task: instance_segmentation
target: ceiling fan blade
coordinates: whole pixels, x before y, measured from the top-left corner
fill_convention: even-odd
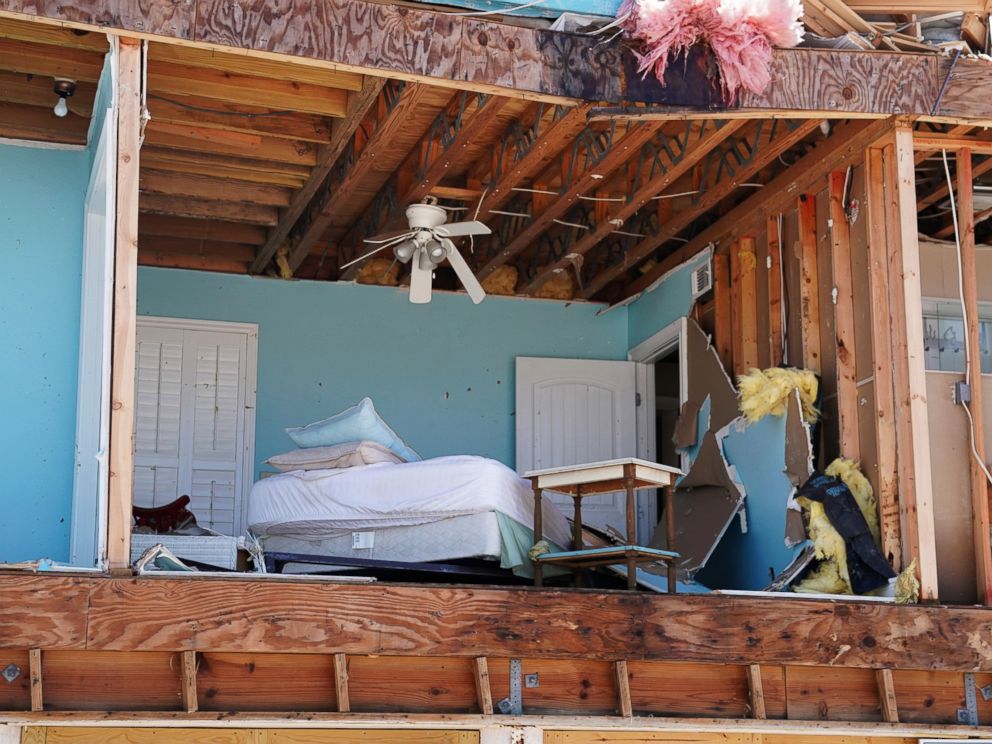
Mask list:
[[[368,252],[363,255],[356,258],[340,267],[340,270],[344,270],[353,265],[362,261],[390,246],[387,244],[383,244]]]
[[[473,303],[478,304],[485,299],[486,293],[475,276],[471,268],[451,241],[446,239],[444,243],[447,250],[447,259],[466,290]]]
[[[411,263],[411,278],[409,299],[411,303],[424,304],[431,302],[433,269],[424,248],[418,248],[416,253]]]
[[[396,230],[378,234],[370,238],[364,239],[363,242],[374,244],[379,244],[388,243],[395,240],[404,239],[413,235],[415,232],[408,228],[400,230]]]
[[[467,221],[440,225],[433,230],[437,235],[445,237],[458,237],[470,235],[486,235],[491,234],[490,228],[483,223],[478,221]]]

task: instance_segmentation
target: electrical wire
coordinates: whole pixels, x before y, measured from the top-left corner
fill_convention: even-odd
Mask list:
[[[954,230],[958,275],[958,285],[964,328],[965,380],[972,385],[971,366],[972,362],[971,355],[968,313],[968,309],[964,297],[962,252],[960,238],[960,233],[955,204],[953,185],[950,173],[946,149],[942,149],[943,164],[948,186],[951,205],[951,211]],[[969,422],[969,438],[971,454],[985,475],[989,483],[992,484],[992,475],[986,465],[982,456],[978,453],[975,441],[975,422],[967,402],[961,401]],[[982,384],[980,372],[978,378],[978,385]]]

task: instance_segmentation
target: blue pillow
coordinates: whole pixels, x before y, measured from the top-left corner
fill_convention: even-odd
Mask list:
[[[405,444],[376,412],[371,399],[366,397],[358,404],[329,418],[303,427],[287,428],[286,433],[300,448],[332,446],[349,442],[372,441],[387,447],[400,457],[409,462],[421,460],[420,456]]]

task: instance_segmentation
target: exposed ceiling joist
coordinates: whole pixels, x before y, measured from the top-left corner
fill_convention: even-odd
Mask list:
[[[283,187],[264,184],[255,184],[197,175],[182,175],[145,168],[141,170],[139,187],[142,193],[152,193],[209,200],[221,197],[226,201],[281,207],[288,206],[290,199],[290,190]]]
[[[611,175],[653,138],[661,126],[661,122],[629,123],[626,130],[621,132],[602,154],[591,152],[588,147],[582,156],[572,147],[572,165],[576,164],[576,159],[582,160],[584,167],[579,171],[570,173],[571,178],[563,183],[560,195],[555,199],[539,214],[534,214],[524,228],[510,238],[476,273],[481,280],[489,276],[499,267],[530,246],[539,235],[567,212],[570,207],[582,196],[593,190],[600,182]]]
[[[865,149],[892,128],[892,120],[870,121],[855,121],[836,127],[830,136],[816,146],[788,169],[774,178],[755,194],[736,206],[684,245],[662,259],[654,268],[626,286],[621,294],[625,299],[646,290],[666,273],[702,250],[710,243],[742,229],[759,223],[779,211],[807,190],[827,172],[845,166],[860,156]]]
[[[233,157],[199,152],[191,152],[163,147],[156,147],[148,144],[147,140],[141,151],[141,166],[178,173],[186,173],[256,183],[266,183],[294,188],[300,188],[306,179],[309,171],[308,167],[275,162]]]
[[[260,245],[265,241],[266,231],[264,227],[240,223],[234,223],[205,219],[192,219],[150,214],[141,214],[139,218],[141,236],[173,237],[194,242],[228,242]]]
[[[161,62],[150,62],[148,72],[148,84],[150,89],[161,94],[198,96],[232,103],[264,107],[284,111],[291,111],[336,117],[345,116],[349,91],[337,88],[320,86],[289,80],[242,75],[213,69]]]
[[[339,208],[343,197],[350,192],[363,177],[381,165],[385,153],[390,152],[390,144],[399,137],[402,130],[409,130],[411,117],[434,93],[429,86],[406,84],[395,99],[391,101],[391,108],[383,114],[358,156],[350,166],[330,171],[326,188],[312,200],[308,208],[309,220],[292,248],[288,261],[291,269],[295,271],[331,224],[335,209]]]
[[[0,68],[11,72],[52,77],[64,77],[79,81],[94,83],[99,80],[104,64],[104,54],[92,51],[60,47],[47,44],[39,44],[7,39],[0,46]]]
[[[7,138],[85,146],[90,119],[71,114],[63,118],[56,117],[50,107],[28,106],[4,102],[0,102],[0,137]]]
[[[317,161],[299,191],[294,194],[288,208],[282,212],[277,226],[271,231],[250,267],[251,273],[259,273],[263,271],[275,255],[279,247],[285,242],[291,231],[324,182],[371,108],[379,98],[387,81],[380,78],[367,78],[362,89],[350,97],[346,116],[335,123],[331,142],[318,148]]]
[[[681,137],[668,137],[665,146],[657,149],[657,161],[651,169],[648,179],[640,185],[625,204],[616,210],[607,207],[605,216],[578,241],[567,248],[568,255],[583,256],[618,228],[615,220],[626,222],[641,209],[647,207],[653,199],[688,173],[709,153],[747,124],[743,119],[724,122],[715,121],[687,122]],[[566,268],[571,259],[563,256],[538,274],[521,290],[526,295],[536,290],[557,271]]]
[[[139,199],[139,212],[202,219],[209,219],[269,226],[276,224],[278,213],[276,207],[240,202],[233,202],[156,194],[141,193]]]
[[[199,97],[174,95],[168,96],[155,93],[148,96],[149,110],[153,120],[175,124],[235,131],[324,144],[331,142],[334,118],[312,114],[279,111],[274,109],[249,106]]]
[[[917,199],[917,209],[921,211],[934,204],[948,197],[949,193],[948,183],[944,182],[929,193]],[[973,167],[972,174],[973,178],[977,178],[992,170],[992,155],[979,162],[975,163]]]
[[[432,192],[449,171],[460,165],[467,149],[477,142],[494,117],[504,108],[510,99],[467,92],[456,96],[451,105],[436,118],[434,124],[403,165],[383,188],[399,196],[401,179],[408,172],[414,173],[415,182],[394,203],[394,207],[378,213],[374,210],[368,210],[366,218],[359,219],[339,243],[349,260],[366,248],[362,241],[375,231],[406,227],[404,213],[407,206],[421,201]],[[343,274],[342,279],[352,279],[360,269],[358,263]],[[372,204],[382,203],[378,197]]]
[[[317,148],[314,144],[291,141],[275,137],[184,125],[178,125],[150,120],[145,131],[145,142],[151,146],[206,153],[231,155],[236,157],[275,161],[293,165],[306,166],[315,166]]]
[[[648,257],[668,241],[676,237],[701,215],[713,208],[762,170],[780,155],[801,141],[819,126],[818,120],[798,122],[790,130],[784,120],[765,120],[757,125],[782,126],[783,131],[766,142],[759,138],[752,145],[752,151],[744,162],[719,180],[702,186],[703,192],[690,208],[677,214],[655,234],[648,236],[627,251],[624,261],[620,265],[606,268],[589,281],[582,293],[583,298],[593,297],[611,281]]]

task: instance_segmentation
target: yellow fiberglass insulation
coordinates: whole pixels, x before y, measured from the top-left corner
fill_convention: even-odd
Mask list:
[[[917,561],[915,556],[911,563],[900,573],[896,579],[896,590],[895,592],[897,604],[914,604],[919,602],[920,590],[920,584],[916,577],[916,573]]]
[[[806,517],[808,535],[814,544],[815,558],[821,562],[804,579],[793,586],[794,591],[804,593],[853,594],[847,567],[847,557],[845,541],[829,521],[822,503],[798,495],[797,499]],[[843,458],[837,458],[824,472],[844,482],[854,497],[868,525],[875,543],[879,545],[879,527],[876,501],[870,484],[860,470],[857,463]]]
[[[794,390],[798,390],[806,423],[815,423],[820,415],[815,406],[818,389],[818,382],[814,372],[792,368],[770,368],[765,370],[752,369],[749,373],[738,377],[739,402],[740,411],[751,424],[770,414],[778,416],[784,415],[789,397]]]

